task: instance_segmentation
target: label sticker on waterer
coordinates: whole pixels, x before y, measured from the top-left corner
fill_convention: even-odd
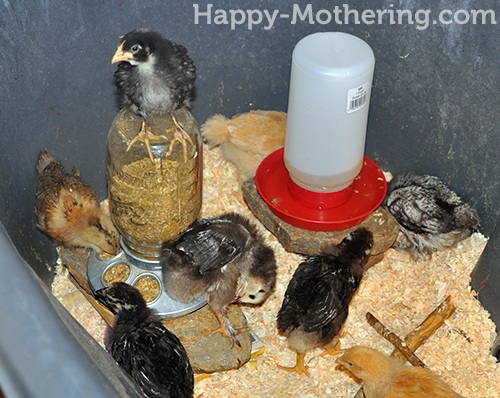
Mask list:
[[[369,81],[364,84],[348,91],[347,106],[347,113],[351,113],[357,111],[366,106],[369,100]]]

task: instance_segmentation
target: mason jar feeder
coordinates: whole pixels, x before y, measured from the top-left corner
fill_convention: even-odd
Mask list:
[[[144,119],[123,108],[117,115],[109,131],[107,142],[107,174],[110,214],[113,222],[121,236],[121,244],[123,251],[113,258],[102,258],[94,253],[89,257],[88,268],[89,283],[94,291],[106,286],[118,280],[110,280],[109,275],[115,275],[115,268],[120,270],[120,280],[137,287],[148,300],[148,306],[155,308],[159,315],[167,317],[179,316],[193,311],[206,303],[205,297],[201,296],[192,303],[186,304],[180,303],[168,297],[163,289],[159,259],[162,247],[165,242],[174,240],[198,218],[202,201],[202,169],[203,163],[201,134],[197,122],[186,108],[173,112],[177,126],[169,114],[157,114],[147,120],[146,128],[152,133],[150,141],[150,154],[144,140],[134,140],[143,126]],[[180,129],[183,134],[173,134]]]
[[[197,123],[188,110],[182,109],[174,114],[180,125],[189,136],[193,142],[174,142],[172,153],[167,156],[172,140],[172,133],[166,133],[174,129],[170,115],[166,114],[156,115],[148,121],[148,127],[154,135],[161,138],[151,143],[152,161],[143,142],[138,141],[129,148],[129,144],[141,128],[142,118],[126,110],[122,110],[115,119],[109,133],[107,143],[107,168],[110,211],[112,219],[121,236],[126,247],[135,255],[149,259],[158,259],[163,242],[176,239],[181,232],[197,219],[201,208],[202,194],[202,147],[201,134]]]

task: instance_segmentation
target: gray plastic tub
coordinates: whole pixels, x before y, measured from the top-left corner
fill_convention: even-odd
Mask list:
[[[319,31],[343,31],[361,37],[374,49],[376,61],[365,153],[387,171],[410,170],[438,175],[477,208],[481,218],[481,232],[491,237],[500,215],[500,138],[498,120],[500,82],[498,29],[488,13],[486,23],[472,21],[472,9],[492,10],[500,18],[500,3],[493,1],[467,2],[467,11],[449,4],[458,21],[453,21],[453,14],[443,14],[446,24],[437,19],[443,10],[427,1],[417,0],[410,2],[360,1],[352,4],[312,1],[309,12],[305,5],[275,0],[264,2],[167,2],[163,1],[97,2],[85,0],[44,2],[19,0],[0,4],[0,111],[2,127],[0,144],[0,254],[0,386],[8,397],[93,397],[136,396],[136,391],[109,357],[67,313],[49,293],[57,255],[54,243],[35,227],[34,197],[37,181],[35,166],[39,151],[46,148],[69,169],[75,166],[103,200],[107,195],[105,163],[106,134],[117,112],[114,95],[112,58],[121,35],[139,26],[152,27],[187,47],[198,69],[197,96],[192,112],[200,124],[216,112],[229,116],[253,109],[287,110],[291,55],[294,45],[304,36]],[[493,238],[477,268],[473,282],[484,285],[478,296],[491,313],[495,322],[500,325],[498,245]],[[265,17],[261,24],[222,25],[215,22],[216,10],[237,10],[279,11],[271,29]],[[360,18],[364,10],[405,10],[413,11],[412,24],[405,18],[392,24],[389,11],[369,25]],[[348,23],[323,23],[336,5],[358,11],[359,24],[351,13]],[[459,18],[469,15],[467,24]]]

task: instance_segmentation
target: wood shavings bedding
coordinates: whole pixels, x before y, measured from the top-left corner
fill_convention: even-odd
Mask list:
[[[347,348],[353,345],[367,345],[389,354],[394,348],[366,323],[365,315],[369,310],[383,323],[402,338],[421,322],[450,294],[457,309],[455,313],[416,353],[425,364],[465,397],[498,397],[500,390],[500,366],[489,352],[495,338],[495,326],[470,289],[470,275],[488,240],[478,232],[452,249],[435,254],[427,261],[412,261],[407,254],[389,250],[383,261],[368,270],[352,302],[341,340],[341,347]],[[242,198],[235,168],[221,156],[220,148],[208,149],[204,147],[204,192],[201,217],[212,216],[229,211],[234,211],[254,219],[265,236],[268,244],[275,250],[278,266],[278,281],[274,294],[259,308],[242,308],[252,328],[265,345],[265,352],[258,357],[255,370],[248,364],[237,370],[213,374],[195,385],[195,397],[203,393],[203,398],[216,397],[353,397],[360,387],[354,380],[336,368],[335,358],[327,356],[320,357],[322,350],[318,349],[308,352],[305,359],[309,366],[310,378],[278,369],[277,364],[292,366],[295,362],[295,352],[288,348],[284,337],[277,335],[276,316],[280,308],[286,288],[297,266],[305,257],[286,251],[275,237],[254,217]],[[80,297],[59,266],[53,285],[53,292],[84,327],[102,344],[105,324],[89,303]]]

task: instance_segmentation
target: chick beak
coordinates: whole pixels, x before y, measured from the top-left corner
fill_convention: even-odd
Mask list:
[[[105,299],[105,295],[103,293],[104,289],[100,289],[96,291],[95,290],[94,294],[97,300],[101,303],[105,305],[106,304]]]
[[[109,306],[109,301],[108,303],[107,297],[105,293],[106,288],[105,288],[98,290],[94,293],[97,300],[99,302],[107,308],[114,314],[116,314],[114,310],[113,306]]]
[[[112,59],[111,64],[123,61],[130,61],[133,59],[133,55],[129,52],[124,52],[123,49],[124,42],[122,42],[118,48]]]
[[[337,358],[336,358],[335,362],[340,366],[345,367],[343,368],[347,369],[346,364],[345,356],[344,354]],[[345,350],[339,350],[341,353],[347,351]]]
[[[234,301],[235,302],[239,301],[244,295],[247,287],[247,283],[246,279],[240,276],[238,279],[237,285],[237,289]]]

